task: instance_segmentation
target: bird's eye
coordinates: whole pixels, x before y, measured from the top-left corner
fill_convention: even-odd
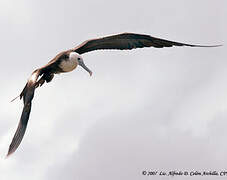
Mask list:
[[[78,58],[79,62],[81,59],[82,58]]]

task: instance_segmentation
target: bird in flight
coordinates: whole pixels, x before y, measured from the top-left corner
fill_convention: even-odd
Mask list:
[[[15,152],[22,140],[25,133],[31,110],[32,102],[34,95],[35,89],[40,86],[42,86],[45,82],[48,83],[54,78],[54,74],[69,72],[75,69],[78,65],[84,68],[91,76],[92,72],[85,64],[81,55],[82,54],[92,51],[97,50],[113,49],[118,50],[129,50],[138,48],[151,47],[159,48],[177,46],[202,47],[215,47],[220,46],[207,46],[187,44],[178,42],[171,41],[154,37],[148,35],[131,33],[120,33],[122,34],[113,35],[95,39],[88,40],[82,43],[74,48],[62,52],[58,54],[48,63],[44,66],[35,70],[31,75],[28,80],[24,88],[18,97],[23,98],[24,107],[20,119],[19,124],[13,138],[9,148],[7,156],[8,156]]]

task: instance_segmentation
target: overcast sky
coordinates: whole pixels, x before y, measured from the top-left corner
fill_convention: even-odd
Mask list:
[[[226,0],[198,0],[144,1],[120,0],[108,1],[104,0],[38,1],[23,0],[19,1],[7,0],[0,0],[0,28],[1,65],[0,78],[1,85],[0,118],[0,180],[50,180],[75,179],[84,180],[91,179],[96,180],[137,179],[171,179],[167,177],[143,177],[142,170],[166,171],[175,170],[208,170],[227,171],[227,146],[226,142],[227,132],[227,45]],[[36,90],[35,96],[28,126],[24,139],[16,152],[9,159],[4,159],[12,138],[17,127],[23,106],[23,102],[18,100],[10,104],[10,100],[19,94],[33,70],[44,65],[58,53],[73,47],[88,39],[123,32],[132,32],[149,34],[153,36],[186,43],[209,45],[218,44],[226,44],[219,48],[200,48],[178,47],[161,49],[149,48],[127,51],[95,51],[83,55],[84,61],[93,72],[92,78],[80,66],[74,71],[66,74],[56,75],[53,81]],[[224,179],[220,177],[211,177],[207,179]],[[185,179],[199,179],[202,177],[184,178]],[[174,179],[184,179],[180,177]]]

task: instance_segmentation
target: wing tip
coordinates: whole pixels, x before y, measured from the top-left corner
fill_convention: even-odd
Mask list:
[[[5,155],[5,159],[7,159],[11,156],[13,152],[11,153],[8,152],[6,156]]]
[[[223,46],[223,44],[213,45],[195,45],[185,44],[186,46],[197,47],[205,47],[203,48],[212,47],[212,48],[215,47],[219,47]]]
[[[9,148],[7,155],[6,154],[5,159],[7,159],[14,153],[16,149],[14,150]]]

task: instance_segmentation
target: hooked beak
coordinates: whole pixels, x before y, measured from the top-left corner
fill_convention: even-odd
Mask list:
[[[90,75],[91,77],[92,75],[92,71],[85,65],[83,61],[81,61],[80,60],[79,65],[85,69]]]

